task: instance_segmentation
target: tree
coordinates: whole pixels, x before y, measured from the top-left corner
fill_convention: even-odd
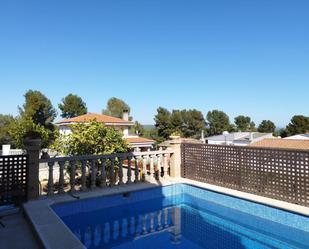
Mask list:
[[[237,129],[244,132],[247,131],[256,131],[255,124],[252,120],[251,122],[251,118],[247,116],[240,115],[236,117],[235,118],[235,122]]]
[[[51,128],[53,120],[55,119],[56,115],[56,111],[52,105],[50,100],[44,95],[41,92],[37,91],[30,90],[26,92],[25,97],[25,103],[22,108],[20,106],[19,108],[20,116],[25,119],[30,119],[36,124],[41,125],[45,127]]]
[[[159,107],[157,110],[157,114],[156,114],[154,119],[155,123],[155,126],[158,131],[158,136],[163,139],[168,139],[173,130],[172,129],[171,120],[170,122],[171,113],[166,109],[162,107]]]
[[[14,117],[10,115],[4,115],[0,114],[0,145],[7,144],[12,144],[13,142],[11,137],[9,133],[9,129],[11,125],[14,120]]]
[[[202,113],[196,109],[190,110],[172,110],[171,114],[166,108],[159,107],[157,111],[159,113],[155,117],[156,126],[158,131],[158,135],[163,139],[168,139],[171,134],[175,133],[179,134],[184,137],[190,137],[199,138],[203,129],[205,129],[205,120]]]
[[[159,131],[155,128],[147,128],[149,129],[145,129],[145,131],[143,135],[146,138],[152,139],[156,141],[158,143],[162,142],[165,140],[161,138],[163,137],[159,137],[158,132]]]
[[[231,127],[229,118],[227,114],[222,111],[216,110],[212,110],[214,111],[210,111],[207,113],[207,117],[208,131],[210,135],[218,135],[223,133],[223,131],[229,131]]]
[[[103,114],[119,118],[123,118],[123,112],[127,110],[130,115],[130,109],[129,105],[122,100],[114,97],[113,97],[109,99],[107,103],[106,109],[103,109],[102,112]],[[130,120],[133,118],[129,118]]]
[[[50,140],[48,139],[50,138],[49,131],[43,126],[39,124],[34,123],[31,118],[22,118],[15,120],[12,122],[8,131],[11,137],[14,142],[15,147],[20,148],[24,148],[24,139],[27,135],[35,133],[39,135],[39,136],[42,140],[42,145],[41,143],[42,148],[44,148],[48,146]]]
[[[134,133],[140,136],[142,136],[146,133],[145,132],[144,126],[137,121],[136,121],[133,128]]]
[[[87,103],[83,102],[82,98],[76,95],[70,94],[64,98],[62,99],[62,103],[58,104],[58,106],[62,113],[61,112],[61,117],[66,118],[72,118],[77,116],[82,115],[87,113],[87,109],[86,104]]]
[[[276,129],[276,127],[274,123],[272,121],[268,120],[263,120],[260,125],[259,124],[257,131],[258,129],[258,132],[270,133],[274,133]]]
[[[53,148],[65,155],[85,155],[90,154],[95,155],[127,152],[129,150],[129,146],[126,140],[123,139],[123,134],[119,131],[112,127],[107,127],[103,124],[95,121],[90,122],[92,123],[86,124],[75,124],[71,126],[72,132],[70,135],[58,135],[53,146]]]
[[[296,115],[292,117],[291,121],[287,126],[284,133],[282,133],[286,136],[290,136],[298,134],[304,134],[309,132],[309,117],[301,115]]]
[[[183,122],[181,131],[182,131],[183,136],[186,137],[200,138],[202,130],[205,130],[206,126],[206,123],[203,114],[199,111],[195,109],[191,110],[183,110],[181,111],[182,117],[182,122]]]
[[[183,117],[184,119],[184,112],[179,110],[172,110],[172,112],[170,116],[170,131],[171,133],[176,132],[183,136],[183,132],[185,127],[183,126],[185,125],[184,122]]]

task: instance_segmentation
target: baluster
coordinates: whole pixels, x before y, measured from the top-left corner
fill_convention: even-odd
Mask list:
[[[166,207],[164,210],[164,227],[167,228],[168,226],[168,210]]]
[[[53,195],[54,193],[54,188],[53,173],[53,167],[55,163],[56,162],[48,162],[49,171],[48,184],[48,188],[47,195]]]
[[[160,211],[162,210],[158,211],[157,217],[158,223],[158,228],[157,228],[159,231],[162,230],[162,222],[161,224],[162,211]]]
[[[145,156],[141,157],[143,158],[143,168],[142,172],[143,170],[142,177],[142,181],[145,181],[147,176],[147,157]]]
[[[162,175],[163,161],[163,154],[159,153],[161,154],[158,154],[158,181]],[[159,151],[162,152],[163,150],[163,148],[161,147],[159,147]]]
[[[169,174],[168,176],[168,167],[169,169],[168,165],[169,167],[168,162],[168,158],[169,154],[164,154],[164,161],[163,168],[164,176],[162,177],[167,178],[168,178]]]
[[[70,161],[70,169],[71,167],[70,171],[71,169],[70,176],[70,191],[73,192],[75,191],[75,175],[76,165],[76,161]]]
[[[106,185],[106,167],[105,169],[106,165],[106,159],[102,158],[101,167],[102,167],[101,170],[101,187],[105,187]]]
[[[123,179],[123,159],[122,157],[118,157],[119,161],[119,171],[118,173],[119,177],[119,181],[118,185],[122,185],[124,184]]]
[[[155,175],[154,166],[154,155],[150,155],[150,178],[155,177],[155,176],[154,173]]]
[[[59,187],[58,194],[63,194],[64,192],[64,169],[65,161],[61,161],[57,164],[59,164]]]
[[[132,216],[130,219],[131,224],[130,227],[130,234],[132,234],[133,236],[135,229],[135,218]]]
[[[159,154],[157,157],[158,162],[157,165],[158,180],[160,179],[162,170],[162,164],[163,166],[162,159],[162,154]],[[161,150],[162,150],[161,146],[160,149]]]
[[[150,215],[150,232],[154,232],[155,231],[154,226],[154,215],[152,212]]]
[[[84,191],[86,190],[86,166],[87,162],[88,161],[85,160],[81,161],[82,172],[82,176],[81,183],[82,183],[81,190]]]
[[[147,214],[145,214],[144,216],[143,214],[143,218],[142,233],[143,235],[147,234]]]
[[[115,182],[114,165],[115,158],[111,158],[110,161],[111,162],[110,169],[110,186],[114,186]]]
[[[128,168],[127,175],[128,179],[127,180],[127,184],[131,184],[132,183],[131,178],[131,161],[132,157],[130,156],[128,156]]]
[[[139,162],[139,158],[141,158],[136,156],[135,159],[135,172],[134,170],[135,174],[135,178],[134,183],[138,183],[139,181],[139,164],[138,166]]]
[[[96,187],[96,162],[95,160],[91,160],[91,189],[97,188]]]
[[[139,227],[139,216],[135,216],[134,218],[135,222],[135,229],[134,229],[135,231],[135,235],[136,237],[139,236],[138,225]]]

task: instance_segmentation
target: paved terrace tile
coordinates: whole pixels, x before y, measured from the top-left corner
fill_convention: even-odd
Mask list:
[[[31,228],[21,211],[17,213],[11,214],[4,216],[1,220],[5,227],[0,226],[0,249],[37,249],[41,248],[38,241],[33,233]]]

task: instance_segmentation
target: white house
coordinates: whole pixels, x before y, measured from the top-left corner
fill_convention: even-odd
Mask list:
[[[209,144],[224,145],[225,145],[246,146],[264,139],[267,138],[273,138],[273,134],[271,133],[250,132],[236,132],[230,133],[224,132],[224,134],[220,135],[213,136],[207,137],[205,139],[205,143]]]
[[[101,114],[89,113],[79,116],[73,118],[65,119],[55,124],[59,127],[60,134],[68,135],[72,132],[70,126],[70,125],[78,123],[89,123],[94,120],[98,122],[104,123],[105,126],[111,126],[117,129],[122,131],[123,137],[127,140],[131,147],[136,150],[140,150],[144,151],[152,147],[155,141],[151,139],[140,137],[136,135],[129,135],[129,128],[135,124],[129,120],[129,116],[127,112],[124,112],[123,119]]]
[[[283,139],[301,140],[309,140],[309,134],[298,134],[296,135],[290,136]]]

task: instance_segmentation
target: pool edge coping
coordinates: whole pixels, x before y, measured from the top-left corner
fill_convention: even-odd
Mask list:
[[[63,195],[55,195],[50,197],[28,202],[24,204],[24,210],[26,215],[44,248],[51,249],[70,249],[86,249],[86,248],[56,214],[52,209],[51,205],[67,202],[76,201],[76,198],[68,194]],[[93,191],[81,192],[76,193],[82,200],[92,198],[119,194],[130,191],[130,192],[148,189],[175,184],[186,184],[223,194],[269,206],[309,217],[309,208],[295,204],[260,196],[239,191],[222,187],[187,179],[183,178],[171,178],[170,180],[163,182],[155,182],[135,184],[116,186],[112,188],[97,189]]]

